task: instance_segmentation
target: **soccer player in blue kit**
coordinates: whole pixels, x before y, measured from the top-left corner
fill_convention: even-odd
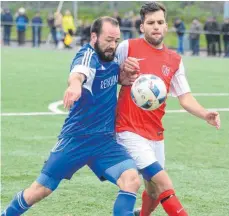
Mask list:
[[[117,98],[117,83],[119,79],[122,84],[126,82],[124,76],[119,77],[120,69],[118,64],[115,60],[115,52],[120,36],[120,30],[117,20],[110,17],[102,17],[95,20],[91,28],[91,39],[90,43],[83,46],[76,55],[72,63],[69,78],[69,84],[64,96],[64,106],[70,109],[69,115],[66,119],[62,129],[57,143],[51,151],[48,159],[45,163],[38,178],[26,189],[18,193],[7,207],[2,213],[2,216],[17,216],[22,214],[28,210],[32,205],[51,194],[58,186],[62,179],[70,179],[74,173],[85,165],[89,166],[91,170],[95,173],[100,180],[108,180],[117,185],[120,189],[113,208],[113,215],[118,216],[133,216],[133,211],[136,198],[136,193],[140,186],[140,181],[135,163],[127,153],[124,148],[116,143],[114,130],[115,122],[115,113]],[[43,211],[40,215],[46,215]]]

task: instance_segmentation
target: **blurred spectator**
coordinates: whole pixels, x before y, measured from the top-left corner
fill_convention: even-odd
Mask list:
[[[202,29],[202,25],[196,17],[192,22],[190,29],[190,35],[189,33],[191,47],[192,53],[192,55],[197,55],[198,57],[199,53],[199,44],[200,36]]]
[[[213,17],[209,17],[207,21],[204,26],[204,30],[206,31],[206,36],[207,44],[208,56],[215,56],[216,54],[216,43],[218,38],[217,34],[219,33],[219,28],[217,24],[214,20]]]
[[[213,21],[212,26],[213,24],[213,29],[215,40],[215,42],[218,47],[218,50],[217,48],[219,56],[221,56],[221,34],[220,36],[221,30],[220,26],[215,17],[213,17]]]
[[[54,17],[52,13],[49,13],[47,20],[48,25],[50,29],[50,32],[52,36],[52,38],[56,46],[57,46],[58,42],[56,36],[56,28],[54,24]]]
[[[54,24],[56,28],[61,28],[62,30],[62,25],[63,17],[61,13],[57,11],[57,12],[54,13]]]
[[[39,12],[37,12],[33,18],[32,21],[32,31],[33,41],[32,39],[33,43],[33,47],[39,47],[41,42],[41,34],[42,24],[43,22]]]
[[[123,34],[123,40],[126,40],[132,38],[132,28],[131,30],[132,26],[132,22],[131,19],[130,19],[128,14],[126,13],[123,20],[122,19],[121,30]]]
[[[69,33],[71,35],[75,34],[76,28],[74,22],[73,16],[72,16],[70,11],[68,9],[67,11],[66,9],[65,14],[63,17],[62,24],[64,33],[67,34]]]
[[[70,33],[65,34],[64,40],[64,44],[66,48],[71,49],[72,48],[71,44],[72,46],[73,38],[72,37],[73,35],[71,31],[68,32]]]
[[[0,7],[1,18],[1,22],[4,14],[4,12],[2,8],[1,8]],[[1,24],[2,26],[2,23]]]
[[[210,31],[211,27],[212,19],[210,16],[205,23],[204,27],[205,35],[207,46],[207,55],[210,56],[211,54],[211,48],[210,50],[211,43],[212,37],[211,39]]]
[[[82,29],[81,33],[81,37],[80,44],[81,46],[90,41],[90,31],[91,27],[90,23],[86,21],[86,22],[82,24],[81,29]]]
[[[3,39],[4,45],[8,45],[9,47],[10,43],[11,29],[13,22],[13,17],[9,9],[5,9],[4,13],[2,17],[2,21],[1,19],[2,22],[4,34]]]
[[[63,21],[63,17],[61,13],[57,11],[56,13],[55,11],[54,18],[54,24],[56,28],[56,37],[58,45],[58,48],[61,49],[64,47],[64,42],[63,44],[64,36],[63,27],[62,25]]]
[[[226,18],[224,21],[224,22],[222,26],[223,39],[224,43],[224,55],[225,57],[229,57],[229,18]]]
[[[23,8],[19,8],[18,13],[18,15],[16,19],[16,23],[18,36],[18,45],[23,45],[25,42],[25,33],[27,28],[28,20],[29,22],[28,18],[25,13],[25,9]]]
[[[117,11],[115,11],[113,15],[114,18],[118,20],[118,21],[120,27],[122,23],[122,20]]]
[[[4,11],[1,7],[1,12],[0,10],[1,14],[1,27],[0,38],[1,36],[0,41],[1,39],[0,44],[2,44],[2,40],[3,40],[2,36],[3,30],[3,26],[2,21],[4,13]]]
[[[135,28],[141,38],[142,33],[140,29],[141,21],[141,17],[139,16],[137,16],[135,22]]]
[[[184,54],[184,40],[185,26],[183,22],[180,18],[176,18],[174,23],[174,27],[175,27],[178,38],[178,41],[177,52],[181,54]]]

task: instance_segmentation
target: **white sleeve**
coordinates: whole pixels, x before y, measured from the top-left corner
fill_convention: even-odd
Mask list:
[[[77,53],[76,57],[73,60],[70,71],[70,74],[75,73],[82,73],[86,76],[87,80],[90,76],[94,76],[96,69],[96,62],[97,62],[95,53],[93,50],[89,49],[88,49],[85,51]]]
[[[70,75],[73,73],[81,73],[85,75],[86,77],[86,78],[83,84],[83,87],[89,90],[91,93],[92,95],[92,87],[96,73],[97,58],[94,51],[92,49],[88,49],[88,50],[77,53],[76,57],[73,60],[70,70]]]
[[[125,61],[128,56],[129,43],[128,40],[123,40],[125,41],[122,41],[119,45],[116,50],[116,56],[118,60],[118,64],[120,65]]]
[[[174,75],[171,81],[170,90],[171,96],[176,97],[177,97],[186,93],[191,92],[188,82],[186,78],[184,65],[182,59],[181,60],[179,66],[179,68]]]

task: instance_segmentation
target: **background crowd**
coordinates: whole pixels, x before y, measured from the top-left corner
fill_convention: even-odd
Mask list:
[[[1,11],[2,42],[5,46],[10,46],[12,28],[16,27],[17,33],[17,42],[19,46],[23,46],[27,40],[26,37],[26,32],[28,28],[32,28],[32,47],[39,47],[42,42],[53,42],[57,48],[61,49],[66,48],[71,48],[77,44],[82,45],[90,40],[90,27],[91,23],[88,21],[74,20],[73,16],[69,10],[65,10],[63,14],[60,12],[50,13],[46,19],[47,20],[42,19],[40,12],[37,12],[30,21],[27,15],[25,8],[21,7],[14,16],[11,12],[10,9],[6,8]],[[183,55],[187,47],[191,50],[191,54],[198,56],[200,52],[200,36],[201,34],[205,35],[206,45],[206,51],[208,56],[220,56],[229,57],[229,17],[224,19],[223,23],[218,23],[215,17],[208,17],[205,23],[201,23],[198,18],[194,18],[192,22],[188,24],[189,28],[185,27],[188,25],[179,18],[174,19],[173,27],[168,30],[177,34],[177,52]],[[113,15],[119,22],[122,34],[122,39],[127,39],[137,37],[141,37],[140,27],[141,21],[139,16],[135,16],[133,11],[126,12],[122,18],[116,10]],[[42,41],[42,28],[49,28],[50,35],[47,39]]]

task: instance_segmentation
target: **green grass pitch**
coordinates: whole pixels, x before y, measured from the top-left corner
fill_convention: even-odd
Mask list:
[[[220,112],[222,127],[218,131],[201,120],[186,113],[168,113],[163,120],[166,130],[165,134],[166,156],[166,168],[173,181],[177,194],[191,216],[229,216],[229,201],[228,188],[229,174],[228,170],[229,158],[229,141],[228,137],[229,125],[229,111]],[[55,101],[61,100],[66,87],[69,68],[71,61],[74,56],[74,51],[61,51],[8,48],[2,48],[1,70],[2,76],[2,101],[1,108],[3,113],[42,112],[48,112],[48,105]],[[55,143],[65,117],[64,115],[49,115],[45,116],[2,116],[1,165],[1,205],[4,209],[16,192],[25,188],[36,179],[44,162]],[[49,197],[33,207],[26,215],[31,216],[104,216],[112,215],[112,207],[119,188],[107,182],[101,183],[86,166],[75,174],[71,181],[63,181],[57,190]],[[196,57],[184,57],[184,62],[188,79],[193,93],[229,93],[228,79],[229,75],[229,61],[225,59]],[[200,96],[196,99],[207,108],[229,108],[229,96]],[[180,109],[178,102],[173,98],[169,98],[167,102],[167,110]],[[136,206],[140,206],[142,186],[138,194]],[[159,216],[165,215],[160,206],[154,215]]]

